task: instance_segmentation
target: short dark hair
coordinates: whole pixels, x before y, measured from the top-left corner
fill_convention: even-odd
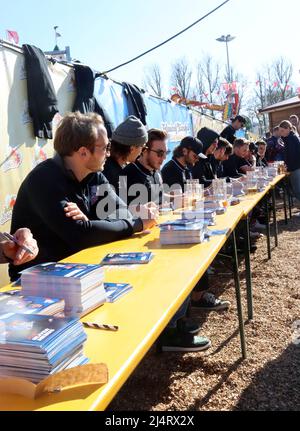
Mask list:
[[[278,125],[273,128],[273,132],[279,131],[279,125]]]
[[[158,141],[162,141],[166,140],[168,135],[167,134],[165,131],[158,129],[153,128],[149,130],[148,131],[148,136],[147,147],[150,148],[151,148],[152,142],[158,140]]]
[[[222,148],[227,148],[229,146],[233,147],[232,146],[229,141],[224,138],[220,137],[219,137],[218,141],[218,145],[216,150],[218,150]]]
[[[246,124],[246,120],[243,116],[239,115],[238,115],[232,119],[232,122],[238,121],[243,124],[245,125]]]
[[[175,147],[173,151],[173,157],[178,158],[183,156],[183,149],[185,148],[180,145],[179,145]]]
[[[225,153],[223,154],[230,156],[233,152],[233,147],[231,143],[227,140],[224,138],[220,137],[218,143],[217,150],[222,149],[220,148],[225,148]]]
[[[99,137],[99,126],[105,126],[101,116],[95,113],[82,114],[78,111],[75,112],[66,114],[61,121],[56,131],[54,141],[54,150],[62,157],[71,156],[74,152],[78,151],[81,147],[85,147],[93,153],[95,148],[95,143]]]
[[[125,158],[130,154],[131,150],[131,146],[125,145],[122,144],[114,140],[112,140],[110,141],[111,145],[110,153],[112,158],[118,157]]]
[[[243,138],[239,138],[234,141],[233,148],[240,148],[244,146],[244,145],[248,145],[248,146],[250,145],[250,141],[247,140]]]
[[[258,140],[256,143],[257,148],[259,145],[267,146],[266,142],[263,140]]]

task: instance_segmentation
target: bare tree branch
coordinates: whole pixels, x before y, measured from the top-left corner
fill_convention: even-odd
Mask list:
[[[172,86],[176,87],[179,91],[179,95],[184,98],[188,98],[190,94],[191,81],[192,75],[192,71],[186,59],[182,58],[173,63],[172,67],[171,82]]]
[[[158,64],[154,64],[149,67],[145,77],[144,81],[146,88],[151,90],[156,96],[162,97],[162,80],[160,68]]]

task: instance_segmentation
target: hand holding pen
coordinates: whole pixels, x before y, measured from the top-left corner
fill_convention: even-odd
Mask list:
[[[37,243],[33,237],[31,231],[26,228],[21,228],[16,231],[14,235],[11,235],[7,233],[0,233],[0,253],[7,261],[11,261],[15,265],[20,265],[34,259],[37,255],[39,250],[38,249]]]

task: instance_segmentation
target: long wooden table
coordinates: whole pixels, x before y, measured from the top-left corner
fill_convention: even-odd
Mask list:
[[[87,329],[88,339],[85,345],[85,353],[93,363],[105,362],[109,370],[109,382],[101,388],[76,388],[59,393],[44,395],[35,401],[18,395],[0,394],[0,410],[104,410],[139,363],[204,273],[227,241],[229,235],[212,236],[209,242],[195,245],[167,246],[159,245],[159,228],[154,228],[150,234],[136,234],[132,238],[84,250],[68,258],[65,262],[99,263],[107,253],[122,252],[151,251],[156,255],[149,264],[132,267],[111,267],[105,270],[105,282],[127,282],[133,285],[133,290],[113,304],[107,303],[83,318],[84,320],[100,323],[114,324],[120,327],[118,333]],[[242,313],[237,256],[235,244],[235,229],[246,213],[246,207],[254,206],[264,197],[264,193],[251,196],[251,205],[246,197],[240,205],[228,208],[226,214],[217,217],[217,224],[214,229],[229,229],[234,245],[234,255],[233,264],[241,344],[243,357],[246,357],[243,314]],[[165,220],[170,218],[165,216]]]
[[[118,325],[120,329],[116,332],[109,332],[87,329],[88,339],[85,346],[85,353],[93,363],[103,362],[107,364],[109,371],[109,382],[101,388],[89,391],[82,388],[44,396],[36,400],[30,400],[18,395],[0,394],[0,410],[102,410],[107,406],[152,345],[212,262],[227,240],[228,235],[214,236],[206,243],[194,245],[172,246],[161,246],[159,240],[159,228],[154,228],[150,234],[137,234],[130,239],[104,245],[81,251],[65,260],[70,262],[99,263],[107,253],[118,252],[152,251],[155,256],[149,264],[137,266],[133,268],[111,267],[105,271],[105,281],[131,283],[134,289],[118,301],[112,304],[107,303],[83,318],[88,321]],[[239,206],[229,208],[226,214],[217,217],[217,229],[229,228],[229,232],[234,234],[234,230],[244,214]],[[237,301],[243,356],[246,356],[243,321],[238,278],[236,282]],[[238,269],[236,260],[235,264],[236,274]]]

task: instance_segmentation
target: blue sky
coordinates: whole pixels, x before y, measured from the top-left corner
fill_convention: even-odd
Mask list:
[[[0,37],[4,38],[6,29],[19,31],[20,43],[34,44],[47,51],[54,48],[54,35],[53,26],[58,25],[62,37],[58,39],[60,48],[70,44],[72,57],[81,61],[100,71],[109,69],[125,61],[169,37],[199,18],[222,2],[222,0],[109,0],[50,0],[15,0],[11,2],[0,0]],[[125,80],[142,85],[145,69],[154,62],[161,66],[166,90],[170,89],[169,80],[171,62],[184,55],[194,66],[203,53],[210,53],[222,66],[226,63],[225,45],[215,41],[216,37],[225,34],[231,34],[237,37],[230,44],[230,61],[235,70],[247,76],[249,80],[254,82],[256,70],[279,55],[287,57],[294,64],[294,83],[300,87],[300,58],[299,54],[300,34],[298,30],[300,13],[300,0],[231,0],[224,7],[190,30],[169,43],[132,64],[113,72],[110,77],[120,80]]]

